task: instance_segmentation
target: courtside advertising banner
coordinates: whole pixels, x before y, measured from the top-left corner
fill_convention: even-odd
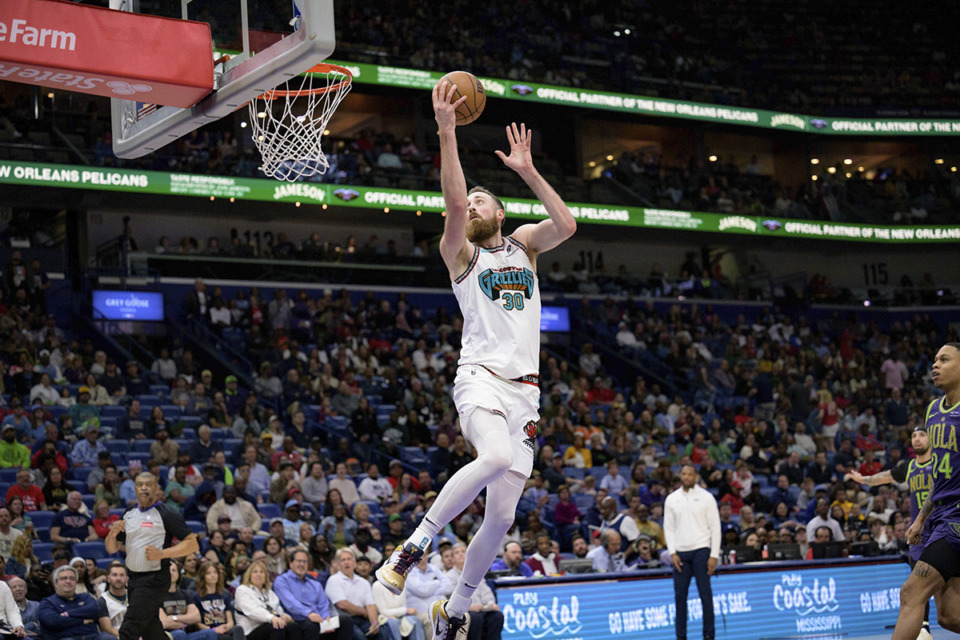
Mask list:
[[[49,0],[1,0],[0,5],[0,79],[110,97],[186,108],[193,105],[213,90],[213,57],[210,24],[130,13],[68,2]]]
[[[859,564],[750,571],[720,572],[711,579],[714,601],[716,640],[759,640],[767,638],[832,638],[890,634],[898,616],[900,586],[909,574],[909,566],[899,561],[882,564]],[[536,586],[528,581],[513,588],[505,580],[498,581],[497,600],[505,619],[502,636],[506,640],[574,640],[632,638],[648,640],[676,640],[673,577],[665,576],[645,579],[605,580]],[[688,603],[688,638],[701,638],[703,611],[693,582]],[[931,606],[931,623],[936,617]]]

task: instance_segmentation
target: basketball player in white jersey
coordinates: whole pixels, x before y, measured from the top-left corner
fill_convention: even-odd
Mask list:
[[[538,385],[540,302],[535,258],[573,235],[577,222],[561,198],[532,165],[531,134],[523,124],[507,127],[510,155],[495,151],[502,161],[525,181],[546,209],[550,219],[520,226],[510,237],[501,234],[505,213],[500,199],[478,186],[468,193],[457,151],[455,109],[465,98],[454,101],[455,87],[444,82],[433,90],[433,104],[439,129],[441,153],[441,182],[446,208],[445,228],[439,247],[464,317],[462,341],[454,394],[462,431],[478,453],[478,458],[461,469],[448,481],[416,531],[376,574],[381,584],[397,595],[403,590],[406,574],[416,565],[435,535],[487,488],[484,522],[469,546],[460,579],[450,599],[437,601],[431,610],[436,640],[452,640],[462,633],[472,594],[495,559],[501,540],[515,519],[516,507],[533,466],[540,394]]]

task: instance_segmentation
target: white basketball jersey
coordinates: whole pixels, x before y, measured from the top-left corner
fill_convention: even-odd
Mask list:
[[[508,235],[500,247],[489,249],[477,247],[467,270],[454,281],[452,286],[464,317],[464,321],[459,365],[474,364],[484,366],[497,375],[510,379],[538,374],[541,306],[537,276],[525,246]]]

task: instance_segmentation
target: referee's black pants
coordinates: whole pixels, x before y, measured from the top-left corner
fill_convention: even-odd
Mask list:
[[[119,631],[119,640],[169,640],[160,621],[158,613],[164,598],[170,587],[170,573],[167,568],[152,572],[138,572],[128,571],[128,607]]]

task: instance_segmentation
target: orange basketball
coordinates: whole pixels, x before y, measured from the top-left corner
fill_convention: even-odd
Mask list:
[[[455,71],[447,74],[440,79],[441,84],[444,80],[456,86],[455,95],[451,102],[463,96],[467,96],[466,100],[456,109],[456,125],[465,125],[471,123],[480,116],[485,106],[486,97],[483,85],[473,74],[465,71]]]

